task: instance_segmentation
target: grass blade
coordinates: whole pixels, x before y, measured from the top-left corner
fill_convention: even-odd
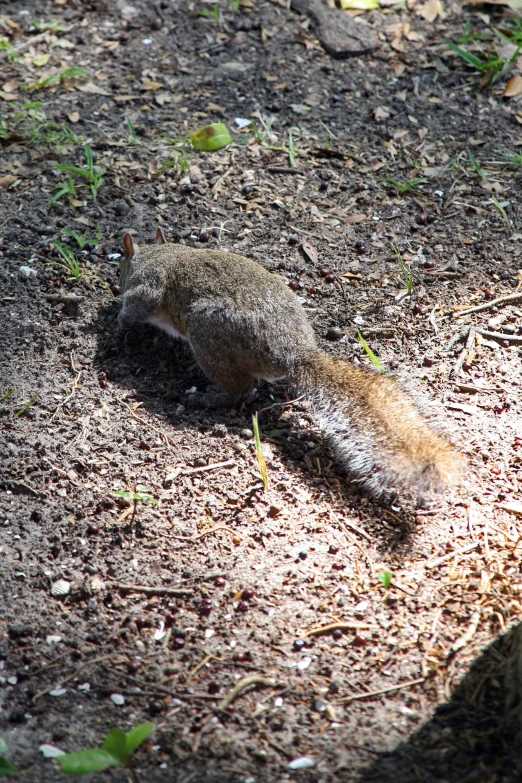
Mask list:
[[[264,487],[266,490],[268,487],[268,476],[266,462],[263,454],[262,449],[258,419],[258,412],[253,417],[253,427],[255,440],[256,454]]]

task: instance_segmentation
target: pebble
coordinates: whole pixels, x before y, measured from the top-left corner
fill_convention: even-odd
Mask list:
[[[114,209],[116,215],[120,216],[124,216],[128,215],[130,211],[130,207],[129,206],[126,202],[122,201],[115,204]]]
[[[113,703],[118,706],[123,706],[125,703],[125,699],[123,695],[119,694],[115,693],[117,694],[111,694],[110,698]]]
[[[237,442],[233,444],[233,450],[238,453],[242,452],[243,451],[247,448],[245,443]]]
[[[297,665],[297,670],[302,671],[306,670],[309,666],[311,662],[311,658],[310,657],[306,657],[299,661]]]
[[[29,268],[31,267],[25,266],[21,266],[19,269],[21,276],[25,279],[36,278],[37,274],[36,270]]]
[[[194,466],[197,467],[202,467],[207,465],[207,461],[204,457],[199,457],[194,460]]]
[[[326,339],[333,341],[340,340],[343,335],[343,334],[342,330],[338,327],[329,327],[326,334]]]
[[[246,439],[250,439],[254,437],[254,435],[253,431],[247,428],[243,428],[245,429],[242,429],[240,434],[242,438]]]
[[[294,759],[289,762],[288,766],[290,770],[298,770],[311,768],[315,766],[315,763],[313,759],[309,757],[304,756]]]
[[[51,588],[51,593],[53,597],[63,597],[69,594],[71,587],[71,583],[65,580],[61,579],[54,583]]]

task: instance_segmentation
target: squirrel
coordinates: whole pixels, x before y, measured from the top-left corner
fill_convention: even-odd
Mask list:
[[[330,357],[319,349],[312,327],[301,304],[282,278],[269,272],[259,264],[241,255],[212,249],[197,249],[167,242],[159,228],[156,235],[157,244],[139,247],[128,232],[124,238],[124,255],[120,263],[120,281],[123,297],[118,319],[120,326],[126,328],[139,323],[153,324],[173,336],[187,341],[202,372],[235,402],[247,400],[257,380],[273,381],[286,379],[294,391],[313,402],[319,424],[347,472],[374,498],[391,495],[400,488],[409,487],[421,496],[454,483],[462,467],[462,458],[448,442],[431,428],[415,406],[390,377]]]

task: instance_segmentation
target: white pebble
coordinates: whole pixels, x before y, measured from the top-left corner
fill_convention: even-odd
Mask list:
[[[125,699],[123,695],[119,694],[112,694],[110,697],[111,700],[115,705],[120,706],[124,705],[125,701]]]
[[[303,756],[305,757],[300,757],[293,760],[289,763],[289,769],[294,770],[308,769],[315,766],[314,760],[309,757]]]
[[[306,670],[309,666],[311,662],[311,658],[309,657],[305,657],[300,661],[298,662],[297,667],[300,671],[302,671]]]
[[[65,755],[65,751],[62,750],[55,746],[48,744],[43,744],[39,746],[40,753],[41,752],[45,758],[57,758],[61,756]]]

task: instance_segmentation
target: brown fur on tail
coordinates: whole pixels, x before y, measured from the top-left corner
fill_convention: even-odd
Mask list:
[[[408,486],[421,494],[436,491],[455,483],[463,468],[464,460],[444,438],[434,432],[409,399],[390,378],[358,368],[348,363],[334,360],[318,351],[294,368],[292,373],[295,386],[314,402],[319,423],[343,465],[373,496],[379,496],[397,488]]]

